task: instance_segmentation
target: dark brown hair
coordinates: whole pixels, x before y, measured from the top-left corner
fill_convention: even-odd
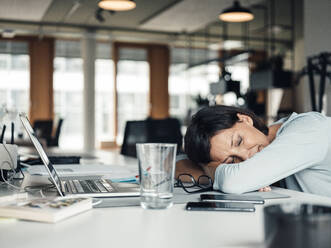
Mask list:
[[[233,127],[234,124],[239,121],[237,114],[243,114],[248,116],[252,118],[253,122],[253,126],[259,130],[266,135],[268,135],[268,127],[251,111],[247,109],[243,109],[235,107],[220,105],[215,105],[217,106],[206,107],[197,112],[192,118],[191,123],[190,123],[186,132],[184,140],[185,144],[185,151],[190,160],[198,164],[203,163],[208,163],[211,161],[210,154],[210,139],[220,131],[226,129]]]

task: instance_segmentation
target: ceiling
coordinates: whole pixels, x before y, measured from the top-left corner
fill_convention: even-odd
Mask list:
[[[252,47],[258,46],[263,47],[268,47],[269,39],[274,38],[274,44],[287,47],[291,46],[293,28],[291,14],[291,0],[241,0],[241,4],[246,7],[250,7],[256,18],[248,24],[241,24],[235,23],[226,24],[219,21],[217,16],[223,9],[232,5],[233,0],[136,0],[137,7],[133,10],[125,12],[110,13],[106,11],[101,12],[103,22],[96,19],[95,14],[97,10],[97,0],[0,0],[0,31],[11,29],[18,35],[47,35],[69,37],[81,36],[87,30],[94,30],[100,38],[130,41],[143,41],[165,43],[175,45],[200,44],[200,46],[213,44],[220,45],[225,40],[240,40]],[[278,26],[278,33],[274,32],[274,37],[267,32],[267,26]],[[272,12],[276,18],[272,20]]]

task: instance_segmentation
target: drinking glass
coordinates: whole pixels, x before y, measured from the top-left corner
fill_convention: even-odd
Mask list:
[[[173,195],[175,163],[177,144],[155,143],[141,143],[136,145],[139,167],[140,189],[141,196],[140,201],[142,207],[146,209],[163,209],[171,207],[173,203],[172,201]]]

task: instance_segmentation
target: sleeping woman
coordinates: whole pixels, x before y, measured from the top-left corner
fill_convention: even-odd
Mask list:
[[[268,127],[251,111],[234,107],[218,105],[202,109],[193,116],[185,136],[185,153],[192,162],[190,169],[198,174],[199,168],[194,168],[192,164],[199,165],[202,170],[214,180],[213,188],[228,193],[242,193],[256,190],[265,191],[271,190],[269,185],[281,180],[284,186],[289,189],[327,196],[331,196],[331,118],[316,112],[311,112],[299,114],[295,113],[274,123]]]

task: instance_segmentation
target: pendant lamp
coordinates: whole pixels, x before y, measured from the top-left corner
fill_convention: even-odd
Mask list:
[[[226,9],[219,14],[219,19],[226,22],[246,22],[250,21],[254,19],[254,15],[253,14],[249,9],[245,8],[240,5],[239,1],[234,1],[234,3],[232,7]]]
[[[136,3],[132,0],[100,0],[98,4],[99,7],[106,10],[117,11],[127,11],[135,8],[136,7]]]

